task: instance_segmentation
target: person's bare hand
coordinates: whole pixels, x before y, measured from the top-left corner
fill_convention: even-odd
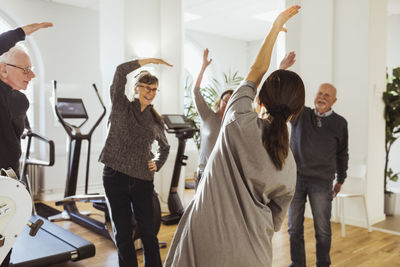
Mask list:
[[[333,189],[333,197],[337,197],[335,196],[340,192],[342,184],[340,183],[336,183]]]
[[[152,160],[149,160],[148,162],[148,166],[149,170],[153,172],[157,171],[157,167],[156,163]]]
[[[208,59],[209,52],[208,48],[206,48],[203,53],[203,63],[202,68],[205,69],[211,64],[212,60],[213,59]]]
[[[283,27],[289,19],[295,15],[299,12],[300,6],[298,5],[294,5],[281,12],[275,20],[273,24],[273,26],[278,27],[279,31],[282,31],[287,32],[286,28]]]
[[[25,35],[29,35],[34,32],[40,29],[45,28],[51,27],[54,25],[50,22],[44,22],[40,23],[35,23],[27,25],[21,27],[22,29],[25,33]]]
[[[295,62],[295,56],[296,56],[294,51],[291,51],[290,53],[286,55],[284,59],[281,61],[279,69],[280,68],[285,70],[292,66]]]
[[[165,65],[169,67],[170,67],[174,66],[161,59],[155,58],[150,59],[153,61],[150,63],[155,64],[161,64]]]

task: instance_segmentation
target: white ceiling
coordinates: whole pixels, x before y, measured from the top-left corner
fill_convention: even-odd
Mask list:
[[[399,15],[400,13],[400,0],[388,0],[388,15]]]
[[[284,0],[225,0],[184,0],[184,12],[198,15],[202,18],[185,23],[185,28],[187,29],[194,30],[241,40],[249,41],[262,39],[265,35],[269,27],[270,22],[264,21],[254,18],[254,16],[269,12],[274,10],[278,10],[282,9]]]
[[[184,12],[194,14],[201,17],[193,21],[185,22],[185,29],[193,30],[226,37],[234,39],[249,41],[263,39],[269,27],[269,22],[256,19],[254,16],[276,10],[282,10],[285,0],[183,0]],[[100,0],[47,0],[52,2],[96,10],[98,9],[98,4]],[[400,0],[388,0],[388,15],[400,14]],[[296,2],[302,2],[299,0],[293,0]],[[160,0],[164,2],[169,0]]]
[[[77,7],[90,9],[94,10],[98,10],[98,5],[100,0],[48,0],[48,1],[56,3],[68,5]]]

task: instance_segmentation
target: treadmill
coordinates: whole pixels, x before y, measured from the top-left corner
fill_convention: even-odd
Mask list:
[[[35,221],[42,220],[43,224],[34,237],[29,234],[30,228],[26,226],[14,244],[11,256],[10,266],[19,266],[23,267],[34,266],[48,266],[52,264],[60,263],[70,261],[78,261],[95,255],[95,248],[94,244],[72,233],[36,214],[35,207],[33,206],[33,213],[29,221]],[[31,131],[26,134],[27,144],[22,167],[21,181],[25,183],[29,192],[32,194],[29,182],[26,173],[28,165],[47,166],[52,166],[54,163],[54,142]],[[33,138],[46,142],[49,146],[49,161],[44,161],[30,158],[30,148]]]

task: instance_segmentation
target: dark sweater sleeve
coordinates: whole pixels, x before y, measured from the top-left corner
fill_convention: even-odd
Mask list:
[[[158,143],[158,148],[156,157],[155,162],[157,166],[157,172],[163,166],[169,154],[170,147],[166,138],[164,129],[161,125],[160,128],[160,130],[158,135],[157,135],[156,139]]]
[[[125,87],[127,80],[127,75],[136,69],[141,68],[137,60],[133,60],[122,64],[118,66],[114,75],[113,82],[110,88],[110,94],[113,108],[120,108],[124,109],[131,103],[128,99],[125,94]]]
[[[25,34],[21,27],[16,29],[12,30],[0,34],[0,55],[6,52],[16,44],[16,43],[25,39]]]
[[[338,146],[337,155],[336,154],[337,176],[337,182],[342,184],[347,176],[348,162],[349,157],[348,152],[348,130],[347,123],[345,120],[345,124],[342,131],[343,133],[342,137]]]

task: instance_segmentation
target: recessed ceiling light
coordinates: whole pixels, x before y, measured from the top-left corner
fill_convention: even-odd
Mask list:
[[[265,13],[263,13],[253,16],[253,18],[264,21],[273,22],[275,19],[279,14],[279,10],[273,10]]]
[[[184,16],[184,22],[188,22],[196,20],[201,18],[201,16],[199,15],[194,14],[190,13],[186,13],[185,11]]]

